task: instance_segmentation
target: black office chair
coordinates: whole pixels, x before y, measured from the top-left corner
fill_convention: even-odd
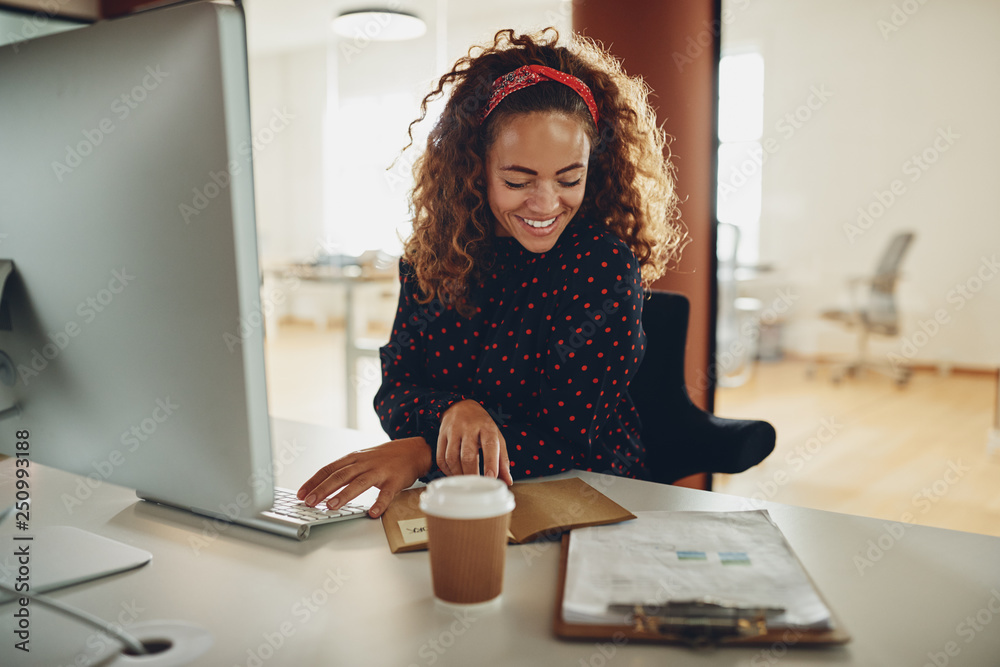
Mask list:
[[[764,421],[724,419],[703,411],[690,400],[684,376],[684,362],[689,315],[689,301],[684,295],[654,289],[643,305],[643,328],[647,337],[645,355],[640,368],[629,384],[629,392],[642,420],[642,439],[647,450],[647,466],[652,481],[670,483],[694,473],[739,473],[759,463],[773,451],[777,434],[772,425]]]

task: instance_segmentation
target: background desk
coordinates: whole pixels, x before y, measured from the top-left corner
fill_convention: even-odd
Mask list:
[[[559,642],[551,633],[559,543],[509,546],[502,609],[467,618],[435,609],[432,600],[427,552],[391,555],[380,522],[363,519],[317,528],[307,542],[299,543],[249,529],[214,524],[208,519],[138,501],[131,491],[103,483],[70,514],[59,499],[63,493],[76,497],[82,478],[34,465],[32,525],[72,524],[153,552],[153,561],[140,569],[52,594],[62,600],[122,624],[159,619],[185,619],[210,629],[215,645],[197,664],[215,667],[277,665],[421,666],[540,665],[546,666],[659,665],[914,665],[932,664],[928,653],[949,665],[1000,666],[1000,612],[1000,594],[1000,538],[908,525],[899,538],[892,537],[888,522],[774,504],[766,506],[854,639],[848,646],[829,649],[804,649],[779,644],[760,648],[696,652],[677,647]],[[0,665],[71,665],[94,632],[34,606],[30,663],[12,648],[13,605],[0,606]],[[275,450],[279,482],[294,487],[339,451],[372,445],[354,432],[275,422]],[[578,475],[630,510],[748,510],[743,498],[584,473]],[[0,462],[0,501],[9,503],[13,497],[12,461]],[[0,540],[5,556],[11,543],[7,524]],[[861,573],[854,557],[872,560]]]
[[[386,294],[398,295],[398,274],[394,263],[389,271],[369,269],[356,266],[339,267],[329,266],[289,265],[269,267],[265,271],[264,303],[273,305],[276,300],[286,301],[300,282],[330,285],[343,290],[344,297],[345,359],[344,386],[346,423],[349,429],[358,429],[358,360],[365,357],[379,359],[379,348],[388,341],[388,335],[373,338],[367,335],[358,335],[358,324],[365,326],[369,323],[366,317],[358,318],[357,288],[367,286],[379,287]],[[268,337],[278,336],[280,317],[273,306],[266,315]],[[396,308],[395,299],[380,319],[387,319],[386,326],[391,327]],[[327,321],[325,314],[317,320],[324,329]]]

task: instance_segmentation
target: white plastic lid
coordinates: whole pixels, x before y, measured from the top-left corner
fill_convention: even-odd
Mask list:
[[[503,481],[476,475],[461,475],[441,478],[433,481],[420,496],[420,509],[426,514],[445,518],[468,519],[488,518],[502,515],[512,511],[515,505],[514,496]]]

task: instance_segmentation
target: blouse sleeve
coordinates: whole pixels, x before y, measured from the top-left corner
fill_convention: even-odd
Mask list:
[[[645,337],[641,326],[642,292],[637,260],[622,243],[600,258],[585,257],[577,266],[565,269],[571,274],[563,287],[559,305],[552,316],[552,342],[548,347],[538,386],[537,409],[528,423],[500,422],[514,478],[553,474],[573,468],[620,469],[630,464],[623,455],[606,449],[598,443],[612,429],[621,428],[621,422],[615,417],[626,398],[627,385],[638,369],[643,356]]]
[[[374,407],[384,430],[393,439],[420,436],[435,450],[441,423],[441,415],[453,404],[465,399],[464,395],[454,392],[433,389],[427,377],[426,368],[422,361],[426,356],[422,333],[437,316],[440,303],[435,301],[424,305],[417,303],[415,295],[416,282],[405,263],[401,259],[399,267],[401,285],[397,311],[389,343],[380,348],[382,383],[374,399]],[[431,473],[437,472],[436,463],[432,463]]]

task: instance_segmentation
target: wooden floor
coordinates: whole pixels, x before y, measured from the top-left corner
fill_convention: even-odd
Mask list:
[[[907,388],[897,389],[888,379],[874,375],[833,384],[822,370],[810,380],[803,362],[760,363],[750,381],[740,388],[717,390],[717,413],[723,416],[768,419],[778,431],[777,449],[763,464],[737,476],[716,475],[715,491],[744,496],[749,507],[761,499],[834,511],[1000,536],[1000,452],[988,456],[987,441],[996,394],[995,376],[956,374],[943,378],[931,372],[915,374]],[[310,325],[282,325],[279,335],[268,340],[268,393],[273,416],[333,426],[345,425],[345,392],[342,330],[334,328],[321,333]],[[386,441],[370,406],[379,382],[377,361],[364,359],[351,378],[359,393],[360,429],[370,434],[373,445]]]
[[[282,324],[278,336],[269,336],[266,348],[269,411],[273,417],[333,427],[346,427],[346,373],[344,355],[345,337],[343,328],[334,327],[321,331],[311,324]],[[351,385],[358,391],[359,418],[358,429],[371,435],[374,445],[386,441],[372,406],[373,398],[381,382],[378,360],[365,358],[360,361],[351,378]]]
[[[989,454],[987,446],[996,398],[996,375],[955,373],[944,378],[935,372],[916,372],[906,388],[898,388],[887,378],[873,374],[834,384],[822,369],[810,379],[805,362],[759,363],[750,381],[742,387],[716,391],[716,412],[721,416],[767,419],[775,426],[779,436],[774,453],[760,465],[738,476],[716,475],[714,490],[747,497],[859,515],[1000,536],[1000,451]]]

